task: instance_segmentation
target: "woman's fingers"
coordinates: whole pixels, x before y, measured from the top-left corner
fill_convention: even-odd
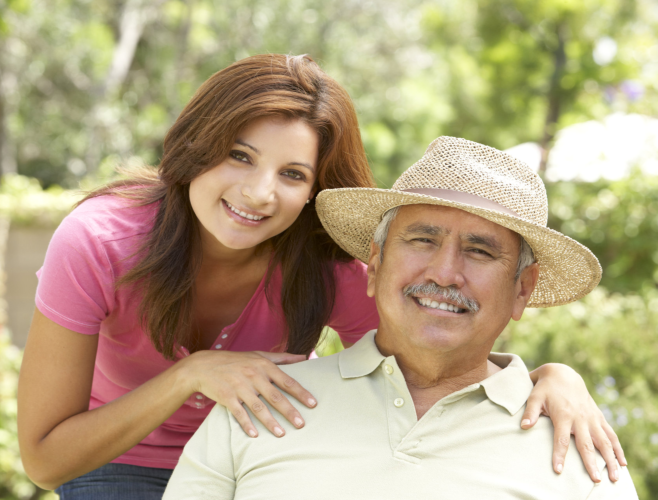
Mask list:
[[[609,477],[612,482],[616,482],[619,478],[619,467],[612,444],[612,443],[601,426],[599,426],[598,422],[595,422],[595,426],[594,430],[591,430],[593,444],[599,451],[606,463],[606,469],[607,467]]]
[[[577,423],[574,428],[575,429],[574,433],[576,441],[576,445],[585,466],[592,480],[597,483],[601,481],[601,477],[596,460],[595,448],[590,434],[589,427],[584,423]]]
[[[543,411],[543,403],[542,399],[535,397],[531,395],[528,400],[526,405],[526,409],[523,415],[521,422],[521,427],[524,429],[528,429],[535,425],[540,415]]]
[[[310,408],[316,407],[317,402],[311,393],[303,387],[293,378],[281,370],[277,366],[275,369],[270,371],[269,375],[270,375],[272,381],[282,390],[286,392],[305,405]]]
[[[277,353],[261,351],[253,351],[262,356],[277,365],[281,365],[292,364],[307,360],[305,355],[285,353]]]
[[[603,417],[601,426],[607,437],[612,444],[613,449],[615,454],[618,461],[621,466],[627,466],[627,461],[626,461],[624,453],[617,435],[607,421]]]
[[[242,428],[246,434],[254,438],[258,436],[258,432],[256,428],[250,418],[248,413],[240,402],[236,398],[233,404],[227,407],[228,409]]]
[[[564,469],[565,459],[571,440],[571,422],[562,420],[563,421],[555,421],[554,426],[554,437],[553,460],[553,468],[556,473],[562,473],[563,469]]]

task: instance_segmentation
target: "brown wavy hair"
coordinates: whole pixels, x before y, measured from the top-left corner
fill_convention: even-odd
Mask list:
[[[210,77],[196,92],[165,137],[163,156],[157,170],[145,168],[132,171],[127,179],[115,182],[92,192],[83,200],[102,195],[118,195],[136,200],[138,205],[159,204],[153,227],[140,250],[138,263],[118,280],[117,286],[133,285],[141,294],[139,312],[142,323],[157,350],[167,359],[173,359],[177,345],[194,345],[195,339],[191,318],[195,281],[201,262],[199,222],[190,205],[189,185],[192,180],[227,157],[239,132],[253,120],[268,116],[303,120],[318,132],[319,144],[316,190],[349,187],[374,187],[374,183],[361,140],[356,114],[350,97],[340,85],[322,71],[310,57],[269,54],[250,57],[239,61]],[[274,269],[280,265],[283,278],[281,300],[287,326],[286,351],[307,354],[313,350],[330,315],[336,291],[332,262],[338,260],[347,261],[353,259],[338,247],[322,228],[312,200],[289,228],[271,239],[274,255],[266,280],[268,287]]]

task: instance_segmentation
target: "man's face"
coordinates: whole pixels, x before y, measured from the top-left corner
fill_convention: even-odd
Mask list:
[[[480,217],[455,208],[425,205],[402,206],[391,226],[384,248],[384,260],[380,262],[378,247],[373,244],[368,269],[369,276],[368,295],[375,296],[380,318],[380,332],[389,335],[395,331],[395,339],[411,347],[449,352],[462,351],[489,351],[495,340],[511,318],[519,320],[535,285],[538,274],[537,264],[527,267],[519,280],[515,280],[520,242],[519,236],[510,230]],[[434,285],[451,289],[453,298],[428,290],[412,290],[413,285]]]

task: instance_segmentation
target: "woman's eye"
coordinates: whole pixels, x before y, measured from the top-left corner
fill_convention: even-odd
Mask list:
[[[284,171],[283,175],[296,180],[303,180],[304,176],[300,173],[296,171]]]
[[[231,157],[239,161],[244,162],[249,162],[250,159],[248,155],[239,151],[232,151],[230,154]]]

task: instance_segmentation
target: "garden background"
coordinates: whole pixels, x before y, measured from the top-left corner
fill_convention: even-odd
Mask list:
[[[545,362],[564,362],[582,374],[597,403],[621,438],[641,500],[658,499],[658,87],[658,2],[649,0],[221,0],[0,0],[0,258],[7,278],[0,310],[0,431],[0,499],[57,498],[34,487],[22,471],[16,436],[16,382],[27,329],[24,310],[31,312],[34,274],[49,235],[79,196],[78,188],[89,188],[114,177],[117,164],[158,163],[164,135],[201,81],[238,59],[262,52],[310,54],[327,72],[348,89],[356,105],[365,146],[378,183],[385,188],[439,135],[459,136],[512,152],[539,170],[547,185],[550,209],[549,225],[592,248],[604,269],[602,284],[588,298],[564,307],[529,311],[503,333],[496,348],[519,353],[531,368]],[[341,348],[330,331],[318,351],[325,355]]]

